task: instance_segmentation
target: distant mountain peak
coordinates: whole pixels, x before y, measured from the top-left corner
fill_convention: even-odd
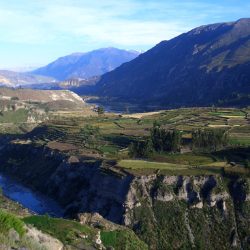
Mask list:
[[[81,53],[73,53],[73,54],[58,58],[58,59],[46,66],[35,70],[31,73],[47,76],[53,77],[59,80],[65,80],[73,78],[82,78],[84,79],[93,77],[99,75],[101,75],[114,69],[126,62],[130,61],[135,58],[140,54],[134,51],[128,51],[111,47],[107,48],[102,48],[94,50],[89,52]]]

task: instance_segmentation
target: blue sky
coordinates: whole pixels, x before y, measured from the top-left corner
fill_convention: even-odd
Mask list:
[[[15,68],[31,66],[38,66],[46,64],[58,57],[75,52],[84,52],[103,47],[115,47],[127,49],[147,50],[163,40],[167,40],[198,26],[205,24],[237,20],[237,19],[250,16],[250,0],[160,0],[156,1],[148,0],[0,0],[0,68]]]

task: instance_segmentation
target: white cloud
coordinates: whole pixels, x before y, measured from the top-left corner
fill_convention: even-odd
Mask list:
[[[139,12],[143,9],[143,5],[132,1],[121,2],[117,1],[106,1],[102,3],[95,1],[81,1],[81,5],[78,1],[56,1],[52,2],[44,1],[36,1],[36,5],[32,11],[32,4],[28,9],[23,6],[16,8],[0,8],[0,28],[2,36],[0,37],[0,41],[32,44],[41,43],[45,43],[59,38],[65,36],[71,36],[85,39],[98,40],[102,42],[124,45],[151,45],[157,43],[161,40],[172,37],[189,28],[190,27],[184,27],[182,23],[169,22],[153,20],[144,20],[146,17],[136,17],[137,12]],[[130,17],[135,14],[135,17]]]
[[[40,44],[58,41],[67,37],[85,40],[89,42],[96,42],[120,46],[151,46],[163,40],[171,38],[196,26],[211,16],[218,18],[224,13],[240,13],[240,8],[233,8],[217,4],[211,4],[200,1],[180,1],[166,0],[162,1],[136,0],[124,0],[126,1],[108,0],[103,1],[97,0],[49,0],[15,0],[16,4],[4,3],[0,3],[0,28],[1,34],[0,41],[6,42],[30,44]]]

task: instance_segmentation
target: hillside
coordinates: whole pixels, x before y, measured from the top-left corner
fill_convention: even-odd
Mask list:
[[[22,101],[30,102],[34,102],[47,103],[55,101],[70,101],[78,104],[79,105],[83,105],[83,101],[79,96],[74,93],[70,91],[64,90],[42,90],[22,89],[1,88],[0,89],[0,99],[10,100],[12,99],[16,99]]]
[[[29,189],[46,197],[50,197],[60,205],[67,220],[55,219],[45,216],[26,216],[23,220],[27,226],[31,225],[66,245],[74,246],[65,249],[102,249],[95,244],[101,243],[108,249],[126,250],[148,249],[152,250],[183,249],[249,249],[250,225],[250,166],[249,162],[250,150],[250,142],[249,109],[212,108],[189,108],[139,114],[122,115],[110,113],[86,116],[72,111],[55,113],[53,117],[27,133],[23,131],[10,137],[4,135],[0,137],[2,144],[0,150],[0,175],[11,177]],[[131,145],[142,142],[151,136],[155,121],[169,131],[175,129],[179,131],[182,139],[180,143],[180,152],[168,151],[155,151],[147,155],[136,157],[130,154]],[[212,150],[203,146],[195,148],[193,132],[198,130],[203,131],[227,131],[228,143]],[[213,141],[212,137],[207,139],[210,145]],[[11,205],[9,212],[14,210]],[[44,202],[44,208],[48,204]]]
[[[107,97],[114,100],[144,103],[152,103],[169,107],[192,106],[201,106],[214,104],[227,105],[250,105],[250,97],[250,19],[242,19],[236,22],[214,24],[197,28],[168,41],[163,41],[150,50],[128,63],[124,64],[115,70],[104,75],[98,83],[96,91],[98,95]]]
[[[0,70],[0,85],[5,86],[11,87],[15,87],[22,86],[30,84],[37,85],[44,83],[50,83],[54,82],[54,79],[50,77],[41,76],[27,73],[20,72],[16,72],[5,70]]]
[[[80,112],[82,115],[91,113],[91,111],[79,96],[72,92],[67,90],[60,91],[56,90],[43,90],[21,89],[16,89],[6,88],[0,87],[0,133],[14,134],[20,132],[28,131],[32,129],[42,122],[48,120],[54,111],[60,111],[64,112],[68,110],[72,113],[73,111]]]
[[[31,72],[35,74],[53,77],[59,80],[66,80],[72,78],[80,78],[84,79],[89,78],[95,76],[101,75],[114,69],[124,63],[130,61],[138,56],[140,52],[122,50],[114,48],[104,48],[85,53],[76,53],[60,58],[46,66]]]

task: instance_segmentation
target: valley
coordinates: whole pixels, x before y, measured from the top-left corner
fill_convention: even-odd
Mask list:
[[[134,113],[130,114],[106,112],[98,114],[92,106],[81,103],[75,97],[76,108],[54,105],[46,105],[46,119],[33,120],[31,127],[28,120],[1,120],[1,132],[0,170],[2,175],[12,179],[41,196],[53,200],[63,208],[63,219],[55,219],[41,215],[45,213],[38,209],[33,210],[41,216],[23,215],[22,210],[15,212],[27,225],[32,224],[36,228],[60,241],[68,249],[104,249],[110,246],[119,249],[156,249],[178,249],[182,248],[215,249],[223,244],[224,248],[247,249],[249,237],[249,178],[250,138],[249,109],[206,107],[208,108],[184,108],[145,113]],[[131,155],[131,145],[148,139],[156,122],[160,128],[169,131],[178,130],[181,135],[180,147],[176,152],[158,151],[139,157]],[[216,150],[194,148],[192,141],[193,132],[197,129],[224,130],[228,133],[227,146],[219,146]],[[37,104],[40,108],[51,101],[49,95]],[[10,195],[9,197],[20,202],[25,206],[25,202]],[[19,110],[3,111],[3,118],[6,112],[15,113]],[[43,210],[49,204],[45,198]],[[74,235],[65,236],[74,229]],[[21,101],[23,95],[15,93]],[[220,232],[220,236],[216,238],[214,232]],[[51,91],[51,96],[60,95]],[[203,224],[203,233],[198,233]],[[6,122],[11,129],[6,130]],[[57,214],[46,210],[53,216]],[[83,231],[87,238],[81,236]],[[51,224],[49,229],[45,223]],[[26,129],[22,129],[25,123]]]
[[[140,0],[118,1],[0,1],[1,58],[0,81],[0,250],[250,250],[250,18],[243,15],[249,15],[250,5],[243,1],[167,1]]]

